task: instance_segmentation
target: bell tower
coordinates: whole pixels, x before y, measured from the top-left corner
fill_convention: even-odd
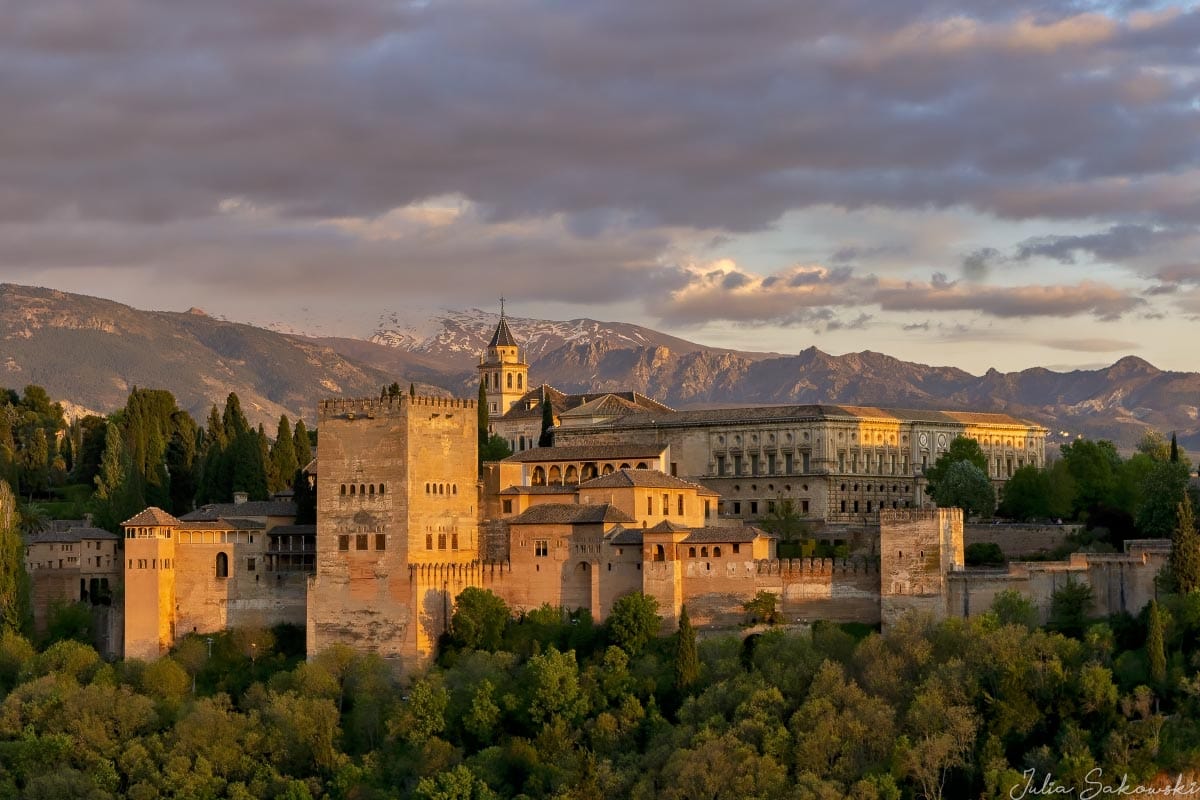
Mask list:
[[[509,328],[504,309],[504,299],[501,297],[501,313],[498,325],[488,345],[486,353],[482,355],[478,368],[487,397],[489,415],[496,418],[504,414],[527,392],[529,365],[522,360],[519,347]]]

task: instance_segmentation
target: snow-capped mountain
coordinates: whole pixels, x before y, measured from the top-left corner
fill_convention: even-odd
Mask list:
[[[450,367],[466,368],[476,363],[479,355],[486,347],[499,321],[499,315],[477,309],[464,310],[443,310],[427,317],[393,312],[382,315],[371,341],[410,352],[437,358]],[[523,356],[532,363],[565,346],[603,340],[613,349],[666,347],[677,353],[687,353],[708,348],[634,324],[603,322],[585,318],[561,321],[506,316],[510,329],[523,348]]]

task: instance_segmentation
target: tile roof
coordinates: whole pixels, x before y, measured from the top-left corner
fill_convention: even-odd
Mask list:
[[[239,530],[259,530],[266,528],[266,523],[254,519],[240,518],[222,517],[221,521],[227,523],[231,528]]]
[[[93,540],[97,539],[110,540],[120,539],[121,537],[109,531],[89,526],[81,526],[63,529],[54,527],[29,534],[25,538],[25,544],[58,543],[74,543],[86,539]]]
[[[640,487],[649,488],[692,489],[701,494],[717,496],[718,493],[706,487],[667,474],[659,470],[647,469],[622,469],[578,484],[581,491],[591,489]]]
[[[499,492],[502,495],[573,495],[576,490],[576,485],[572,484],[561,485],[557,484],[554,485],[522,486],[511,486]]]
[[[180,517],[183,521],[210,521],[222,518],[235,518],[281,516],[288,516],[293,517],[297,514],[295,502],[288,500],[270,500],[268,501],[248,501],[241,503],[226,503],[208,504],[201,507]]]
[[[617,525],[605,537],[607,542],[612,545],[641,545],[643,542],[643,533],[641,529],[635,528],[627,528],[621,525]]]
[[[758,528],[747,526],[739,527],[707,527],[695,529],[684,539],[684,543],[717,543],[745,543],[754,541],[757,537],[778,538],[775,534],[770,534]]]
[[[532,506],[520,514],[507,520],[510,525],[531,524],[599,524],[608,522],[625,523],[633,523],[635,520],[615,506],[608,504],[572,504],[546,503]]]
[[[558,447],[540,447],[522,451],[502,460],[506,463],[554,462],[629,459],[656,459],[668,448],[663,444],[648,444],[624,443],[622,444],[570,445]]]
[[[1041,428],[1037,424],[1006,414],[947,410],[905,409],[829,404],[808,404],[803,405],[763,406],[678,411],[668,414],[641,413],[626,415],[597,426],[617,428],[680,427],[710,424],[738,424],[759,422],[837,419],[878,419],[953,425],[962,424],[991,424]]]
[[[149,507],[121,524],[122,527],[135,526],[172,526],[177,527],[182,524],[180,520],[159,508],[155,507]]]
[[[509,328],[506,318],[502,315],[488,346],[493,348],[498,346],[509,347],[514,347],[518,346],[516,341]]]
[[[666,533],[681,532],[691,530],[688,527],[668,520],[665,520],[648,529],[649,532],[660,533]]]
[[[271,529],[268,534],[273,535],[280,534],[287,535],[316,535],[316,525],[280,525]]]
[[[643,412],[665,414],[675,413],[673,409],[653,399],[634,391],[618,392],[602,392],[575,394],[567,394],[547,384],[543,384],[526,392],[501,418],[507,420],[536,417],[540,418],[542,413],[540,405],[543,393],[554,411],[559,417],[592,402],[613,398],[628,404],[621,413]]]

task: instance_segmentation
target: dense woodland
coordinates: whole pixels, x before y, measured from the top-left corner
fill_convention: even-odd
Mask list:
[[[1151,785],[1200,768],[1200,593],[1169,595],[1136,618],[1088,619],[1088,598],[1077,591],[1057,597],[1048,629],[1034,627],[1033,607],[1016,595],[1004,595],[983,618],[940,622],[912,615],[882,635],[862,628],[817,624],[810,630],[698,639],[685,619],[674,636],[657,638],[654,601],[637,593],[623,598],[604,626],[547,606],[514,619],[500,599],[481,589],[464,591],[435,665],[403,682],[379,658],[336,647],[305,663],[298,630],[236,631],[184,639],[170,655],[150,664],[133,661],[105,664],[88,645],[65,639],[38,651],[12,629],[0,634],[0,796],[38,798],[425,798],[443,800],[503,798],[1006,798],[1026,781],[1023,769],[1081,789],[1095,782]]]

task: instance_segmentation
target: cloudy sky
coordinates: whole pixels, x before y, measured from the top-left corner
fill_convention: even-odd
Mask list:
[[[1132,352],[1165,368],[1193,369],[1200,310],[1200,11],[1195,4],[1034,0],[608,0],[602,3],[523,0],[211,0],[177,3],[130,0],[0,0],[0,279],[104,296],[149,309],[201,308],[227,318],[330,334],[368,335],[382,312],[437,307],[494,309],[502,293],[515,315],[554,318],[581,316],[637,322],[709,344],[791,352],[813,345],[834,353],[866,349],[972,370],[1102,364]]]

